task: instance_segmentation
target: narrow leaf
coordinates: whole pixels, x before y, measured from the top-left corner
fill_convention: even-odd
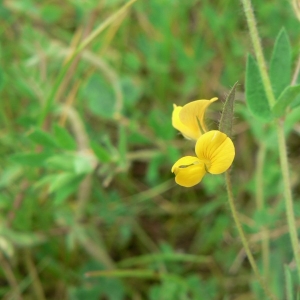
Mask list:
[[[246,101],[250,111],[254,116],[263,121],[269,121],[271,118],[271,113],[266,95],[263,85],[259,70],[257,64],[252,56],[248,55],[246,70]]]
[[[47,169],[58,170],[62,170],[72,172],[74,172],[74,167],[75,155],[69,154],[59,154],[57,155],[50,156],[48,160],[47,158],[46,165]]]
[[[219,130],[224,133],[228,135],[227,136],[231,137],[232,135],[232,130],[234,114],[234,109],[235,91],[238,83],[236,82],[230,91],[225,101],[223,109],[219,126]]]
[[[15,162],[21,165],[35,167],[39,167],[43,165],[47,158],[49,158],[49,155],[44,153],[18,153],[13,155],[9,157]]]
[[[90,145],[94,153],[100,162],[106,163],[111,161],[111,157],[109,153],[102,147],[96,143],[92,141]]]
[[[60,189],[71,182],[73,180],[79,177],[72,173],[63,173],[55,175],[50,183],[49,187],[49,191],[50,193],[56,191]]]
[[[299,106],[300,106],[300,95],[298,95],[291,104],[291,109],[293,109]]]
[[[74,168],[75,174],[79,175],[84,174],[88,174],[92,172],[93,172],[94,169],[92,157],[81,154],[76,156],[75,157],[74,164]]]
[[[285,89],[281,94],[275,104],[272,110],[272,112],[275,117],[279,117],[285,114],[286,108],[297,98],[300,93],[300,85],[295,85],[297,86],[290,86]]]
[[[57,148],[58,146],[54,138],[49,133],[45,132],[40,129],[37,128],[28,135],[29,138],[34,142],[39,145],[41,145],[45,147]]]
[[[291,63],[292,59],[291,54],[291,48],[289,38],[285,30],[283,28],[279,33],[276,39],[271,59],[269,72],[270,74],[270,78],[275,98],[277,99],[284,89],[289,85],[291,78]]]
[[[54,126],[54,132],[56,140],[60,147],[65,149],[68,150],[72,151],[76,150],[76,143],[74,139],[65,128],[61,127],[56,124]]]

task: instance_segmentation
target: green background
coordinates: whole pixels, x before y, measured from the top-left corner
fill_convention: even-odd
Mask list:
[[[243,250],[230,214],[223,175],[207,175],[199,185],[188,189],[176,185],[170,170],[175,160],[185,155],[193,155],[193,143],[182,138],[171,125],[173,103],[180,105],[198,99],[220,98],[207,111],[207,127],[217,129],[223,100],[235,82],[239,82],[236,99],[236,112],[233,130],[236,156],[231,173],[240,216],[258,264],[262,268],[261,242],[264,238],[261,230],[266,225],[270,230],[270,264],[267,276],[270,287],[280,299],[284,298],[284,265],[288,265],[293,279],[295,274],[282,197],[282,182],[274,131],[252,117],[245,104],[244,83],[247,55],[253,52],[241,4],[237,1],[221,0],[217,1],[139,0],[97,37],[73,62],[59,83],[58,76],[75,47],[107,18],[118,10],[125,1],[73,0],[57,1],[10,0],[0,2],[1,67],[0,72],[0,299],[107,299],[111,300],[128,299],[172,300],[191,299],[263,299]],[[266,58],[269,62],[277,33],[285,26],[292,47],[293,71],[299,52],[300,25],[288,1],[255,1],[254,5]],[[299,193],[299,124],[300,114],[299,110],[290,115],[286,127],[292,181],[294,192],[296,219],[300,218]],[[267,206],[257,211],[255,198],[256,162],[258,151],[262,146],[266,157],[263,172],[264,194]],[[60,86],[43,124],[39,126],[47,99],[58,82]],[[89,273],[100,270],[109,270],[109,274]]]

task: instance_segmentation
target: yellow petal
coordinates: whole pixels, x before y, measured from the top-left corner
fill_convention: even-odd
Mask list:
[[[197,184],[201,181],[203,177],[206,173],[204,163],[200,161],[197,157],[190,156],[187,156],[180,158],[173,166],[171,170],[176,176],[175,179],[176,183],[180,185],[185,187],[189,187],[193,186]]]
[[[212,174],[219,174],[225,172],[231,165],[233,161],[235,154],[235,149],[233,143],[229,137],[225,134],[217,130],[213,130],[206,133],[201,136],[198,140],[195,147],[195,151],[198,158],[205,163],[206,170]]]
[[[174,108],[172,116],[172,123],[173,127],[180,131],[186,138],[196,140],[200,137],[202,133],[207,131],[204,121],[204,115],[206,110],[209,105],[219,98],[213,98],[210,100],[197,100],[189,103],[182,107],[174,104]]]
[[[182,107],[182,108],[179,112],[179,119],[183,125],[189,129],[190,138],[196,140],[200,137],[202,133],[207,131],[204,121],[204,115],[207,108],[211,103],[215,102],[218,98],[213,98],[210,100],[199,100],[193,101],[189,103]],[[200,124],[201,128],[198,128]],[[202,130],[203,132],[200,131]]]
[[[174,103],[173,107],[174,107],[172,115],[172,126],[176,129],[181,132],[184,137],[188,139],[197,139],[198,133],[199,132],[194,132],[193,129],[191,129],[183,124],[180,119],[179,116],[180,112],[182,109],[182,107],[180,106],[176,106]]]

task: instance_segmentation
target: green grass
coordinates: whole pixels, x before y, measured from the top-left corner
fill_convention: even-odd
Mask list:
[[[268,227],[270,240],[269,273],[265,269],[270,289],[282,300],[285,296],[285,276],[290,295],[298,288],[284,209],[281,171],[278,166],[278,153],[274,131],[252,117],[245,104],[244,88],[247,53],[253,52],[240,3],[224,0],[215,1],[137,0],[125,15],[119,16],[67,65],[70,55],[93,31],[99,29],[107,19],[118,11],[125,1],[48,1],[13,0],[0,2],[1,54],[0,79],[1,98],[0,109],[0,299],[89,299],[140,299],[161,300],[212,299],[264,299],[246,258],[229,210],[223,176],[208,175],[194,188],[186,189],[176,185],[169,169],[180,156],[192,154],[191,142],[183,139],[171,125],[172,104],[182,105],[192,100],[219,97],[220,101],[213,104],[208,112],[210,129],[217,129],[223,100],[235,82],[239,82],[233,132],[236,156],[232,170],[233,186],[241,219],[259,268],[265,268],[261,247],[264,227]],[[298,57],[300,27],[289,2],[281,0],[275,4],[253,0],[266,57],[269,63],[277,34],[284,26],[291,41],[293,67]],[[299,145],[299,107],[287,118],[286,127],[296,217],[299,224]],[[256,206],[257,152],[263,141],[265,156],[262,172],[266,208],[258,211]]]

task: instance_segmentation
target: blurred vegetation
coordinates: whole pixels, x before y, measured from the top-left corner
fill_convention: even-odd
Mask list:
[[[234,189],[242,221],[258,263],[262,268],[261,242],[264,238],[262,228],[267,225],[270,230],[270,257],[268,282],[280,299],[284,299],[284,270],[289,269],[292,279],[295,273],[282,199],[282,185],[273,129],[266,128],[250,115],[244,102],[244,80],[246,59],[251,47],[246,25],[240,4],[225,0],[214,1],[138,0],[126,13],[119,16],[75,58],[60,80],[59,76],[76,47],[96,28],[117,11],[125,1],[67,0],[1,0],[0,5],[1,62],[0,77],[1,98],[0,107],[0,202],[1,216],[0,239],[0,299],[107,299],[111,300],[126,299],[174,300],[179,299],[263,299],[246,258],[228,210],[223,176],[207,175],[196,188],[186,189],[175,185],[170,168],[179,157],[190,152],[191,144],[180,136],[171,125],[172,103],[182,105],[192,100],[219,97],[219,101],[213,104],[208,115],[213,121],[208,124],[211,129],[217,128],[223,99],[233,84],[239,80],[234,131],[234,140],[237,153],[232,172]],[[300,26],[288,1],[256,1],[254,3],[266,56],[269,61],[276,36],[283,26],[287,30],[293,50],[292,59],[295,64],[299,51]],[[299,109],[289,116],[286,125],[294,191],[296,214],[300,223],[299,156],[299,125],[300,113]],[[268,204],[264,209],[256,210],[257,157],[264,158],[263,174],[264,196]],[[55,97],[43,121],[47,100],[57,87]],[[108,270],[104,274],[95,271]]]

